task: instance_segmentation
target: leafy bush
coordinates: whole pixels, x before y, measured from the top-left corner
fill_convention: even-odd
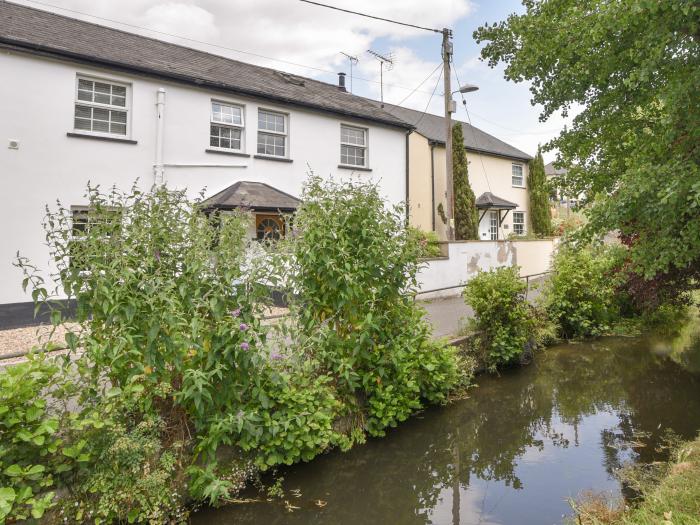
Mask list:
[[[569,246],[562,246],[554,258],[552,275],[543,288],[543,305],[550,318],[560,326],[561,336],[565,338],[581,338],[601,335],[609,331],[612,326],[619,318],[619,305],[616,298],[615,268],[619,265],[619,250],[608,247],[588,247],[576,249]]]
[[[477,345],[484,353],[484,361],[489,368],[494,369],[499,366],[511,364],[518,361],[532,338],[535,325],[531,309],[525,297],[526,285],[519,277],[519,267],[503,267],[488,271],[481,272],[468,281],[463,293],[465,300],[474,310],[474,316],[472,327],[476,330],[478,339]]]
[[[439,243],[439,239],[436,232],[432,231],[425,231],[412,227],[408,227],[407,229],[412,242],[417,242],[419,249],[419,257],[426,258],[438,257],[442,255]]]
[[[55,483],[54,477],[66,467],[60,450],[62,442],[59,436],[59,418],[49,412],[44,396],[51,385],[59,367],[43,360],[36,360],[27,363],[4,367],[0,372],[0,522],[11,519],[41,518],[53,502]]]
[[[321,369],[333,377],[342,400],[353,412],[366,413],[366,429],[373,435],[381,435],[387,426],[394,426],[422,406],[424,401],[437,402],[444,400],[451,387],[460,379],[454,354],[441,344],[431,342],[430,330],[409,294],[415,289],[419,250],[415,239],[403,228],[404,216],[400,208],[386,209],[375,185],[327,182],[312,176],[305,187],[304,203],[297,213],[292,245],[293,265],[291,280],[300,302],[294,306],[302,336],[306,338]]]

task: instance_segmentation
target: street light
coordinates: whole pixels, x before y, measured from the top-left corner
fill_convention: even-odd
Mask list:
[[[471,84],[466,84],[462,86],[461,86],[459,90],[455,91],[453,91],[453,95],[455,93],[467,93],[474,92],[479,90],[479,87],[475,85]]]

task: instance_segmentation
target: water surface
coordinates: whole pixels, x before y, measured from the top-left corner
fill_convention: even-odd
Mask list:
[[[334,524],[416,524],[546,525],[560,523],[571,511],[567,500],[589,490],[620,495],[620,486],[613,474],[624,462],[662,460],[664,452],[658,449],[666,428],[689,440],[700,430],[700,331],[697,325],[672,341],[653,337],[635,339],[607,338],[590,343],[557,345],[539,354],[531,365],[494,377],[480,376],[469,398],[443,408],[429,409],[381,438],[371,440],[347,453],[332,452],[307,463],[281,470],[288,501],[299,509],[289,512],[281,501],[240,504],[201,511],[193,517],[194,524]],[[302,493],[297,499],[291,493],[295,488]]]

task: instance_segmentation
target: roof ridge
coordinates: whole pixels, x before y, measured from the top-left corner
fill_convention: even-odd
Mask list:
[[[5,3],[13,6],[32,11],[37,11],[68,20],[88,24],[127,35],[147,39],[156,42],[174,46],[190,51],[228,60],[251,67],[259,68],[283,74],[296,76],[303,79],[333,87],[338,87],[331,83],[322,81],[280,69],[250,63],[224,55],[188,46],[180,43],[172,42],[151,36],[144,35],[123,29],[109,26],[104,24],[86,20],[44,9],[6,0],[0,0],[0,3]],[[143,28],[133,25],[134,29],[142,29],[148,31],[151,29]],[[277,60],[256,54],[252,55],[273,60]],[[189,40],[189,37],[182,37],[174,36],[174,38],[185,38]],[[122,23],[122,22],[115,21],[115,23]],[[352,95],[362,98],[357,95]]]

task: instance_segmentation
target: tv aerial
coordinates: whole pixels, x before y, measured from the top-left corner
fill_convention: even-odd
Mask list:
[[[386,70],[388,71],[392,70],[395,64],[395,58],[394,53],[382,54],[372,50],[367,50],[367,52],[373,56],[379,61],[380,65],[380,93],[381,107],[384,108],[383,93],[383,73],[386,63]]]
[[[341,51],[340,53],[346,57],[348,58],[350,67],[350,93],[352,93],[353,89],[353,65],[355,65],[359,62],[358,58],[347,53]]]

